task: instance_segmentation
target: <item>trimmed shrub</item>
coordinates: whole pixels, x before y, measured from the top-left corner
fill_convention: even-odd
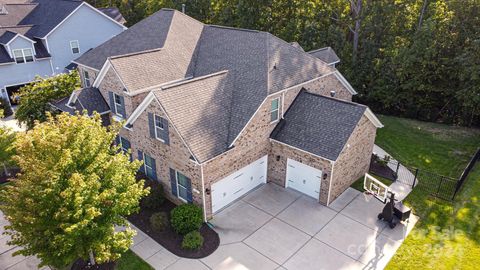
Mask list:
[[[149,220],[152,228],[157,231],[163,231],[168,225],[168,217],[167,213],[163,212],[159,212],[152,214],[152,215]]]
[[[175,232],[180,234],[185,235],[190,232],[194,231],[199,230],[203,222],[203,213],[201,208],[193,204],[183,204],[174,208],[171,212],[171,224]]]
[[[149,195],[142,200],[142,207],[147,208],[145,209],[153,210],[157,209],[164,203],[165,199],[163,188],[161,185],[157,184],[155,185],[150,185],[150,191]]]
[[[204,240],[203,236],[197,231],[193,231],[188,233],[183,237],[182,246],[181,244],[182,249],[195,250],[197,250],[202,247]]]

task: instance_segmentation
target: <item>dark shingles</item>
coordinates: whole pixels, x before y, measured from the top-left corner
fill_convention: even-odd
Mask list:
[[[14,61],[10,56],[6,50],[3,46],[0,46],[0,63],[13,63]]]
[[[316,49],[318,50],[309,51],[308,53],[315,57],[327,63],[327,64],[331,64],[336,63],[340,61],[340,59],[336,54],[334,50],[330,47],[324,47],[326,48]]]
[[[125,31],[93,49],[88,51],[74,61],[83,65],[91,67],[100,70],[108,57],[121,55],[144,51],[161,48],[163,47],[165,42],[173,15],[174,12],[171,10],[163,9],[134,25]]]
[[[36,43],[34,45],[35,50],[36,54],[36,58],[40,59],[45,58],[51,57],[43,43],[40,39],[35,39]]]
[[[118,8],[110,7],[106,8],[98,8],[98,10],[118,22],[122,24],[124,24],[126,21],[121,13]]]
[[[359,104],[342,101],[340,100],[312,94],[302,90],[286,113],[282,123],[278,125],[272,133],[271,138],[281,142],[331,160],[335,161],[338,157],[365,111],[367,107]]]
[[[73,94],[77,95],[77,98],[74,104],[68,104],[69,106],[66,105],[70,98],[70,96],[66,97],[59,100],[51,103],[53,106],[64,112],[69,112],[67,113],[73,114],[77,111],[81,113],[85,110],[87,110],[88,114],[92,115],[94,111],[100,113],[104,113],[110,110],[109,106],[97,88],[82,88],[84,89],[76,90]]]

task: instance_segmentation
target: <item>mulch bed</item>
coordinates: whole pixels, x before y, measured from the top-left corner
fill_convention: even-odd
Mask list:
[[[373,173],[378,176],[389,179],[393,181],[395,181],[396,178],[395,171],[394,171],[389,167],[385,165],[381,164],[376,161],[372,159],[369,171]]]
[[[183,239],[182,235],[177,234],[169,224],[164,231],[156,231],[151,228],[149,218],[150,220],[151,215],[157,212],[165,212],[169,214],[172,209],[176,206],[175,204],[166,199],[164,203],[157,209],[151,210],[141,208],[139,212],[128,217],[127,219],[134,225],[172,253],[178,256],[186,258],[203,258],[213,253],[218,248],[220,241],[218,234],[212,229],[204,223],[200,229],[201,234],[204,238],[204,244],[200,249],[195,251],[181,249],[181,243]]]
[[[98,264],[91,266],[88,263],[88,262],[82,259],[77,259],[79,260],[75,261],[71,268],[71,270],[114,270],[115,268],[115,262],[110,262],[102,264]]]

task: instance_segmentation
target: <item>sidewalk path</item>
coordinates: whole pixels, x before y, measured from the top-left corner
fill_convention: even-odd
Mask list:
[[[401,201],[404,200],[407,196],[412,190],[411,186],[407,184],[403,184],[410,182],[415,176],[405,167],[400,163],[399,170],[398,171],[398,175],[399,181],[393,182],[390,186],[391,191],[395,193],[395,198]],[[384,150],[375,144],[372,152],[382,158],[386,156],[390,156],[391,160],[395,162],[392,163],[399,163],[397,160],[396,160],[389,154]],[[394,171],[398,168],[394,165],[390,163],[387,165]]]

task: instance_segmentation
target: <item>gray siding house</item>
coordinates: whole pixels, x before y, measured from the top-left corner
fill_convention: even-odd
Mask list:
[[[0,96],[8,99],[12,102],[11,95],[21,86],[34,80],[35,76],[49,77],[76,67],[71,64],[72,59],[77,58],[90,49],[94,48],[125,30],[123,17],[117,12],[112,12],[112,9],[97,9],[85,2],[72,0],[8,0],[0,2]]]

